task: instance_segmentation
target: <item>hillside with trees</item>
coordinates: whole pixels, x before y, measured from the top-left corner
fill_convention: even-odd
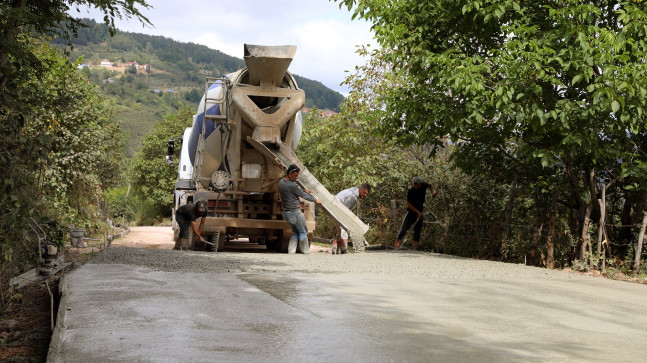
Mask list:
[[[82,70],[89,81],[99,87],[101,93],[114,100],[117,112],[115,116],[128,134],[127,155],[132,156],[141,146],[141,142],[146,133],[152,128],[154,123],[183,106],[196,108],[204,92],[206,76],[220,77],[245,67],[244,61],[240,58],[232,57],[202,45],[179,42],[165,37],[118,31],[115,35],[111,36],[107,25],[88,19],[81,19],[86,26],[77,30],[77,36],[71,39],[73,47],[70,51],[70,58],[81,63]],[[319,82],[295,75],[298,84],[306,93],[306,102],[305,107],[337,111],[344,97]],[[52,42],[60,47],[66,43],[59,37]]]

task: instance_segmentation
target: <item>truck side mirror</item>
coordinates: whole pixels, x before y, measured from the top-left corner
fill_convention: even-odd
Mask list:
[[[174,140],[172,139],[170,140],[168,140],[167,149],[167,154],[172,157],[174,154]]]

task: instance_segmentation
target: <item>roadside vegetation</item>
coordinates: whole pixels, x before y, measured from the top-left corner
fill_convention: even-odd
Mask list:
[[[95,87],[88,83],[70,60],[43,40],[45,34],[61,34],[64,38],[71,36],[81,24],[67,15],[68,2],[64,1],[42,4],[1,1],[0,6],[0,29],[3,35],[0,51],[0,182],[3,189],[0,196],[0,308],[5,306],[9,279],[34,267],[38,262],[37,237],[31,228],[37,224],[45,230],[48,241],[60,246],[66,239],[70,224],[93,233],[100,233],[107,228],[101,208],[102,192],[122,184],[121,173],[125,164],[123,132],[113,118],[113,106],[97,93]],[[147,6],[144,1],[128,0],[116,2],[89,2],[107,11],[109,20],[116,16],[133,17],[147,23],[137,8]]]
[[[467,256],[528,263],[550,268],[571,266],[579,270],[614,269],[645,275],[643,237],[647,218],[647,129],[645,119],[647,104],[646,26],[647,4],[641,1],[526,1],[496,0],[416,2],[403,1],[388,7],[375,0],[335,0],[357,16],[372,23],[380,49],[360,49],[372,59],[347,80],[355,91],[345,105],[351,116],[386,141],[404,147],[425,147],[432,152],[416,154],[433,165],[424,175],[439,186],[439,199],[429,205],[439,221],[426,243],[429,248]],[[357,163],[356,168],[368,168],[367,175],[376,165]],[[441,170],[452,170],[452,178]]]

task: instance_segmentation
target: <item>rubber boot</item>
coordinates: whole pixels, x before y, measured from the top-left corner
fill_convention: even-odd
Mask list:
[[[337,242],[338,241],[334,240],[332,242],[332,253],[333,255],[337,253]]]
[[[302,254],[309,254],[309,243],[308,239],[304,239],[299,241],[299,248]]]
[[[399,249],[402,243],[403,242],[399,239],[397,239],[395,243],[395,248],[396,250]]]
[[[184,238],[180,239],[180,250],[189,250],[189,239],[187,238]]]
[[[291,238],[288,245],[288,254],[294,254],[296,253],[297,245],[297,239],[295,238]]]
[[[412,241],[412,250],[418,251],[419,249],[419,241]]]
[[[342,240],[338,241],[338,245],[337,254],[343,254],[347,253],[348,244],[349,245],[350,245],[349,241],[345,239],[340,239]]]
[[[176,250],[180,250],[182,245],[181,244],[181,237],[180,239],[179,237],[175,239],[175,245],[173,249]]]

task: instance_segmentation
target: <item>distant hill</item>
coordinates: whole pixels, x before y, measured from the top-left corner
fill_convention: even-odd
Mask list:
[[[207,76],[219,77],[245,67],[243,59],[230,56],[202,45],[179,42],[165,37],[126,32],[118,32],[114,37],[110,37],[107,26],[89,19],[83,19],[89,27],[80,29],[76,38],[72,40],[73,48],[70,53],[71,59],[80,61],[80,67],[89,81],[97,85],[102,93],[115,100],[118,112],[116,116],[128,134],[127,155],[132,156],[140,148],[143,137],[163,115],[174,112],[179,107],[186,105],[196,108],[203,94]],[[337,111],[343,99],[342,95],[326,87],[320,82],[294,75],[299,87],[306,92],[306,107]],[[52,43],[62,47],[63,41],[55,38]]]

